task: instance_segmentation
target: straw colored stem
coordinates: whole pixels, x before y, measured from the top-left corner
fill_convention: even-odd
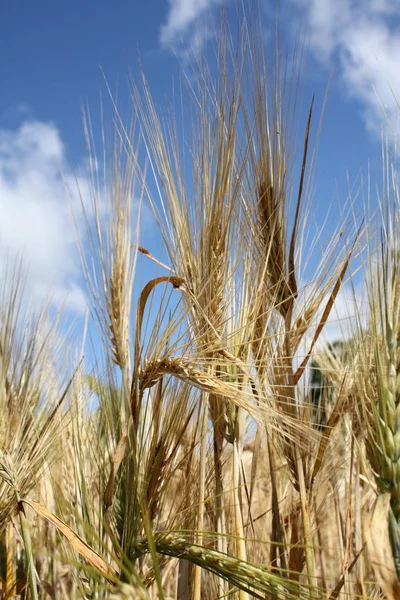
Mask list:
[[[234,511],[235,521],[237,557],[240,561],[247,561],[246,545],[243,526],[243,522],[240,501],[240,481],[239,477],[240,469],[240,453],[238,436],[236,434],[233,446],[233,460],[232,469],[233,481]],[[240,589],[239,594],[239,600],[248,600],[249,597],[246,591]]]
[[[309,584],[312,598],[318,597],[319,594],[315,595],[318,589],[317,579],[315,573],[315,565],[310,528],[309,508],[307,500],[307,492],[305,483],[303,462],[298,449],[296,447],[297,461],[297,469],[299,489],[301,508],[305,542],[305,548],[307,571]]]
[[[38,600],[38,594],[35,568],[32,548],[31,537],[28,524],[24,507],[20,500],[19,495],[17,492],[18,512],[21,528],[22,536],[24,543],[24,548],[27,562],[28,576],[31,594],[31,600]]]
[[[208,419],[208,401],[205,401],[204,404],[202,426],[200,436],[201,434],[200,447],[200,470],[199,493],[199,499],[197,523],[197,533],[196,540],[198,545],[201,546],[204,526],[204,511],[205,489],[206,468],[207,456],[207,441]],[[193,600],[201,600],[201,566],[196,565],[194,575]]]
[[[6,535],[7,548],[6,567],[6,583],[5,596],[6,600],[9,600],[16,595],[16,571],[15,548],[15,542],[13,522],[9,522],[7,526]]]

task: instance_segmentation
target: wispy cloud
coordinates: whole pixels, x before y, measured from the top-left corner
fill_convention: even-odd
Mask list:
[[[385,121],[385,113],[392,127],[398,130],[400,91],[400,17],[398,0],[355,0],[351,3],[347,0],[292,0],[306,17],[309,28],[311,47],[319,61],[328,65],[335,61],[339,68],[339,75],[346,91],[350,97],[360,102],[366,125],[373,133],[379,133]]]
[[[0,274],[5,262],[21,256],[28,271],[27,280],[27,291],[34,301],[45,297],[51,292],[55,302],[66,300],[68,308],[80,313],[86,309],[85,297],[79,283],[80,265],[76,241],[76,234],[64,185],[69,186],[72,202],[77,210],[79,201],[75,178],[66,160],[66,152],[58,130],[54,125],[38,121],[27,121],[16,130],[0,129]],[[79,179],[79,186],[83,193],[88,189],[88,181],[83,174]]]
[[[168,0],[169,6],[166,22],[160,29],[160,42],[163,47],[186,53],[186,51],[200,53],[207,39],[212,35],[212,16],[215,8],[227,0]]]
[[[307,22],[310,38],[311,48],[319,62],[327,67],[338,66],[339,77],[346,94],[359,103],[366,126],[374,135],[380,134],[387,118],[394,130],[400,133],[399,107],[400,99],[400,70],[398,66],[400,58],[400,23],[399,0],[293,0],[281,11],[293,20],[293,7],[298,10],[298,15]],[[164,48],[173,49],[181,56],[185,56],[188,52],[201,53],[207,40],[213,35],[213,18],[219,5],[228,4],[229,0],[168,0],[169,7],[165,23],[161,26],[159,41]],[[264,7],[268,8],[273,0],[264,0]]]

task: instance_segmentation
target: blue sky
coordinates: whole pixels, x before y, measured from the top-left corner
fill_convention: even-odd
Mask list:
[[[117,89],[123,116],[129,115],[129,70],[137,71],[139,55],[155,99],[161,105],[179,76],[180,69],[174,49],[185,66],[184,51],[194,45],[200,53],[213,38],[212,21],[216,19],[221,4],[228,10],[231,21],[235,25],[236,11],[234,0],[139,0],[51,2],[47,0],[3,0],[0,10],[0,82],[0,235],[0,259],[7,253],[25,253],[29,267],[28,288],[32,295],[42,297],[51,285],[57,299],[68,295],[70,308],[78,314],[84,311],[85,299],[75,241],[60,171],[61,164],[68,184],[74,188],[73,166],[78,169],[81,188],[86,191],[85,148],[80,104],[89,103],[95,130],[99,122],[100,94],[106,95],[101,67],[112,89]],[[360,172],[366,174],[368,159],[374,168],[379,160],[382,128],[385,124],[384,109],[397,130],[398,107],[395,98],[400,99],[400,0],[287,0],[280,2],[261,0],[262,25],[267,39],[275,27],[275,13],[278,6],[281,40],[286,44],[300,29],[305,30],[309,51],[304,94],[305,103],[316,93],[317,107],[321,108],[329,76],[334,73],[323,128],[315,176],[316,188],[315,201],[320,214],[336,195],[344,199],[347,193],[346,169],[352,183]],[[78,207],[78,196],[73,194],[73,203]]]

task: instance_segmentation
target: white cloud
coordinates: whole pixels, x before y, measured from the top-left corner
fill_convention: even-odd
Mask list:
[[[224,0],[168,0],[169,4],[169,9],[166,22],[161,28],[160,33],[160,43],[165,47],[172,48],[178,50],[199,52],[210,35],[210,16],[214,7],[222,3]]]
[[[170,6],[166,24],[161,27],[160,40],[162,44],[168,45],[174,42],[178,36],[180,36],[186,33],[193,23],[209,6],[212,2],[212,0],[169,0],[169,4]]]
[[[5,262],[21,256],[27,269],[27,291],[34,301],[43,299],[51,292],[55,302],[66,300],[66,306],[79,313],[85,310],[86,303],[83,291],[79,284],[80,264],[76,241],[76,233],[65,189],[65,182],[69,187],[73,204],[77,209],[79,202],[75,177],[67,165],[65,148],[61,140],[59,132],[54,125],[37,121],[27,121],[16,130],[0,130],[0,271],[4,268]],[[88,181],[83,175],[79,180],[79,185],[84,194],[88,188]],[[64,182],[60,171],[64,171]]]
[[[400,23],[399,0],[292,0],[291,5],[287,4],[282,12],[293,19],[293,6],[298,7],[301,16],[305,18],[309,30],[311,47],[318,61],[330,68],[334,65],[338,67],[340,80],[348,96],[358,101],[368,130],[379,136],[387,118],[392,128],[400,134],[399,119],[400,87]],[[188,51],[200,54],[207,40],[213,35],[213,17],[217,6],[230,0],[168,0],[169,8],[166,19],[160,30],[160,44],[167,48],[172,48],[183,57],[187,56]],[[265,8],[271,4],[271,0],[266,0]]]
[[[317,58],[325,64],[335,61],[339,68],[339,73],[347,93],[362,104],[364,118],[368,129],[375,133],[380,132],[385,120],[385,112],[394,130],[398,129],[400,93],[400,21],[398,0],[353,0],[293,0],[306,16],[309,29],[311,46]]]

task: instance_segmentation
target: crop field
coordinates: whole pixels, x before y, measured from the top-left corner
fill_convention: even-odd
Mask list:
[[[223,17],[213,54],[193,62],[183,75],[174,108],[156,105],[144,74],[131,79],[131,120],[125,122],[110,91],[115,120],[103,127],[101,152],[88,113],[84,122],[92,189],[81,191],[81,208],[87,230],[77,239],[90,309],[84,329],[63,326],[63,312],[30,305],[24,293],[24,265],[10,261],[0,296],[0,598],[47,599],[252,600],[400,598],[400,189],[396,167],[396,140],[384,140],[378,185],[366,185],[363,211],[350,197],[327,206],[322,221],[314,215],[314,173],[325,105],[302,93],[305,52],[299,40],[291,57],[277,49],[266,57],[259,26],[244,19],[235,39]],[[350,314],[341,321],[341,337],[334,340],[325,335],[326,326],[335,318],[335,301],[345,291]],[[159,235],[159,255],[148,247],[142,213],[151,213]]]

